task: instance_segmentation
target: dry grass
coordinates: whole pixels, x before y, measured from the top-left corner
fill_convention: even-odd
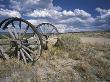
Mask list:
[[[22,62],[18,61],[15,59],[8,61],[0,60],[0,78],[3,78],[8,77],[8,80],[4,80],[6,81],[4,82],[8,82],[9,79],[12,82],[110,82],[110,45],[89,44],[83,44],[80,39],[77,35],[68,34],[66,35],[61,35],[60,37],[60,41],[57,46],[58,47],[50,47],[49,50],[45,51],[43,51],[42,57],[36,62],[35,66],[25,65]],[[0,82],[4,81],[1,79],[0,79]]]
[[[0,60],[0,82],[11,82],[9,81],[14,82],[28,82],[26,81],[30,80],[34,78],[33,76],[35,76],[33,71],[32,70],[32,66],[28,64],[28,65],[23,64],[23,62],[21,62],[16,59],[12,59],[8,61]]]
[[[109,69],[110,65],[110,45],[102,44],[103,45],[99,44],[84,44],[80,42],[79,38],[75,36],[70,34],[70,35],[67,36],[62,39],[61,39],[63,43],[63,45],[66,44],[65,46],[61,46],[63,50],[64,50],[69,53],[69,58],[71,58],[75,60],[80,60],[81,63],[76,66],[75,69],[76,70],[79,72],[83,79],[81,80],[84,82],[93,82],[100,81],[104,82],[103,81],[107,82],[110,81],[110,67]],[[67,40],[68,39],[70,40]],[[85,63],[82,63],[83,62]]]

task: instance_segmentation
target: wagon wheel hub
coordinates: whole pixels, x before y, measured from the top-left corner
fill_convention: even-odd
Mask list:
[[[11,48],[12,47],[18,47],[20,50],[21,46],[22,45],[28,46],[29,44],[28,45],[28,40],[26,39],[24,40],[14,40],[10,41]]]
[[[15,47],[18,46],[17,41],[10,41],[10,43],[11,47]]]

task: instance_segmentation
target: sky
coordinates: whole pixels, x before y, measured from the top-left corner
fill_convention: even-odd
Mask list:
[[[0,21],[1,21],[6,18],[11,17],[15,17],[22,18],[30,22],[34,25],[36,26],[44,22],[52,23],[54,25],[58,28],[59,32],[71,32],[88,31],[102,31],[107,30],[105,31],[110,31],[110,0],[0,0]]]

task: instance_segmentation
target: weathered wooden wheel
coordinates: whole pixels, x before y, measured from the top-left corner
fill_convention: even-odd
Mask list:
[[[0,52],[2,57],[8,60],[8,59],[13,57],[17,57],[18,60],[22,60],[26,65],[29,62],[33,63],[37,60],[38,60],[42,52],[42,40],[40,36],[40,35],[36,29],[32,24],[25,20],[20,18],[9,18],[1,22],[0,35]]]
[[[39,33],[41,33],[41,35],[43,43],[43,49],[46,49],[44,50],[48,49],[48,45],[46,44],[50,43],[55,44],[58,38],[58,35],[59,33],[56,27],[53,25],[49,23],[43,23],[41,24],[40,24],[36,27]]]

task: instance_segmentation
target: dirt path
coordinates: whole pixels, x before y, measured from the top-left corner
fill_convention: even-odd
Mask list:
[[[90,37],[80,37],[82,42],[84,43],[88,43],[95,44],[95,43],[102,44],[110,44],[110,38],[102,38]]]

